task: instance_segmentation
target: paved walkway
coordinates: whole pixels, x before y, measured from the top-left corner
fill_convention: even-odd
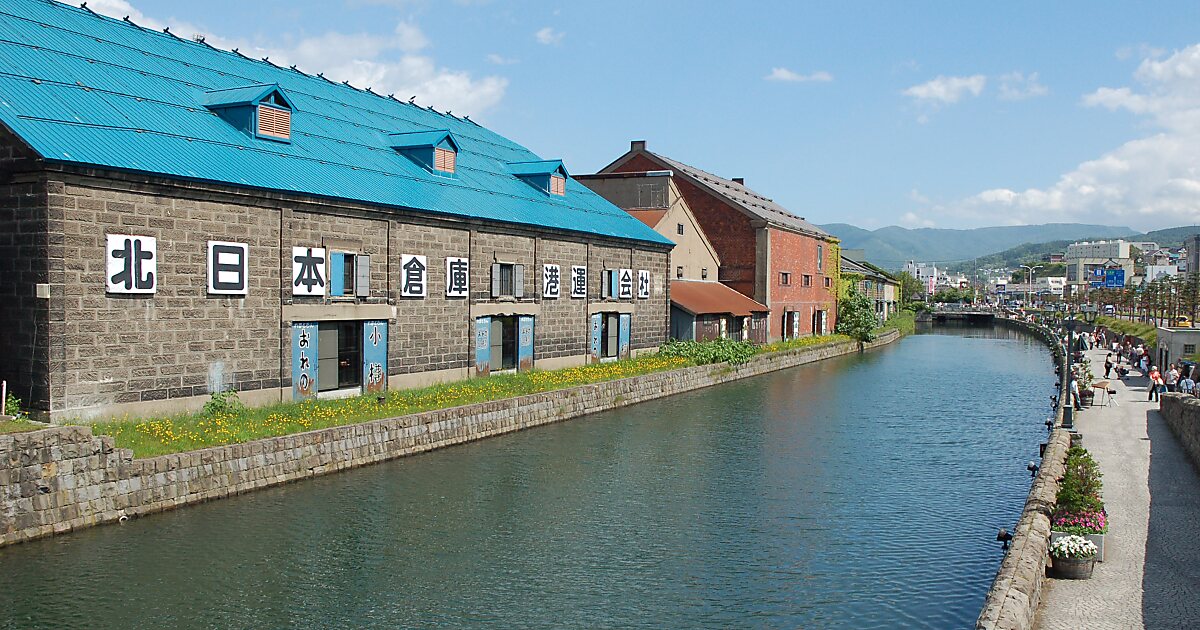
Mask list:
[[[1117,392],[1114,405],[1091,407],[1077,414],[1076,427],[1083,435],[1083,444],[1097,459],[1104,477],[1104,495],[1111,530],[1106,537],[1106,561],[1097,564],[1091,580],[1047,580],[1035,626],[1044,630],[1106,630],[1200,628],[1200,477],[1157,411],[1158,404],[1147,400],[1146,378],[1133,371],[1125,381],[1111,379]],[[1103,379],[1104,351],[1089,352],[1096,378]]]

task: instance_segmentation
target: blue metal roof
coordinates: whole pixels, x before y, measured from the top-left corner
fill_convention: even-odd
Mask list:
[[[256,104],[269,94],[278,91],[283,94],[277,84],[258,84],[210,91],[206,92],[202,103],[209,107],[224,107]]]
[[[509,168],[510,172],[519,176],[548,175],[558,172],[567,175],[566,168],[561,160],[538,160],[534,161],[515,162],[509,164]]]
[[[0,10],[0,121],[47,160],[351,200],[397,208],[552,228],[670,245],[670,241],[575,181],[569,179],[564,197],[544,195],[521,180],[511,171],[510,163],[542,161],[531,151],[471,121],[242,55],[49,0],[8,0]],[[250,103],[279,88],[293,107],[290,144],[258,139],[233,127],[208,108],[214,101]],[[438,176],[392,149],[391,134],[450,130],[459,148],[455,178]]]
[[[398,133],[389,135],[389,146],[398,149],[410,148],[433,147],[447,140],[458,150],[458,143],[454,138],[452,133],[448,130],[442,130]]]

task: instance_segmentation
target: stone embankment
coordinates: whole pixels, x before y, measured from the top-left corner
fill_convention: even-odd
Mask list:
[[[637,377],[297,434],[150,458],[134,459],[130,450],[115,448],[111,436],[94,436],[89,428],[72,426],[0,436],[0,546],[228,496],[616,408],[851,353],[896,341],[900,333],[892,331],[867,344],[849,342],[757,356],[745,365],[716,364],[650,374]]]
[[[1200,399],[1188,395],[1173,393],[1162,394],[1160,401],[1160,413],[1195,467],[1200,472]]]
[[[1064,473],[1066,456],[1070,443],[1070,433],[1061,427],[1065,401],[1060,399],[1055,411],[1055,427],[1048,440],[1040,466],[1013,534],[1013,540],[987,596],[976,626],[977,630],[1024,630],[1033,627],[1042,591],[1047,563],[1050,531],[1050,517],[1055,505],[1059,480]],[[1055,362],[1062,372],[1064,359],[1061,347],[1050,330],[1041,326],[1016,320],[999,319],[1002,324],[1024,331],[1044,341],[1052,350]]]

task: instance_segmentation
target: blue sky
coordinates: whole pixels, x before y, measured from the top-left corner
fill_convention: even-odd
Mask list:
[[[187,35],[200,31],[215,45],[233,47],[402,97],[472,117],[548,158],[561,157],[573,173],[592,173],[625,151],[630,139],[646,139],[650,149],[727,177],[745,177],[750,187],[817,223],[846,222],[869,228],[893,225],[953,228],[1066,221],[1122,225],[1142,230],[1200,223],[1200,3],[1056,2],[971,3],[945,2],[712,3],[708,2],[544,2],[537,0],[205,0],[91,0],[94,10]]]

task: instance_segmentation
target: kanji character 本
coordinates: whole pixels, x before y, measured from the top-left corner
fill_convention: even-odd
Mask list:
[[[325,295],[326,282],[322,274],[322,269],[325,265],[326,253],[324,248],[293,247],[293,295]]]
[[[401,295],[405,297],[426,297],[426,274],[427,268],[425,256],[409,255],[402,255],[402,262],[403,277],[401,289]]]
[[[571,298],[585,298],[587,294],[587,268],[584,266],[572,266],[571,271]]]
[[[106,265],[107,273],[107,291],[114,293],[154,293],[156,286],[156,239],[153,237],[106,234],[108,260]]]
[[[547,298],[558,298],[560,294],[560,267],[557,265],[543,265],[543,296]]]
[[[446,292],[446,297],[467,297],[469,289],[469,262],[467,258],[448,257],[446,260],[446,275],[447,279]]]

